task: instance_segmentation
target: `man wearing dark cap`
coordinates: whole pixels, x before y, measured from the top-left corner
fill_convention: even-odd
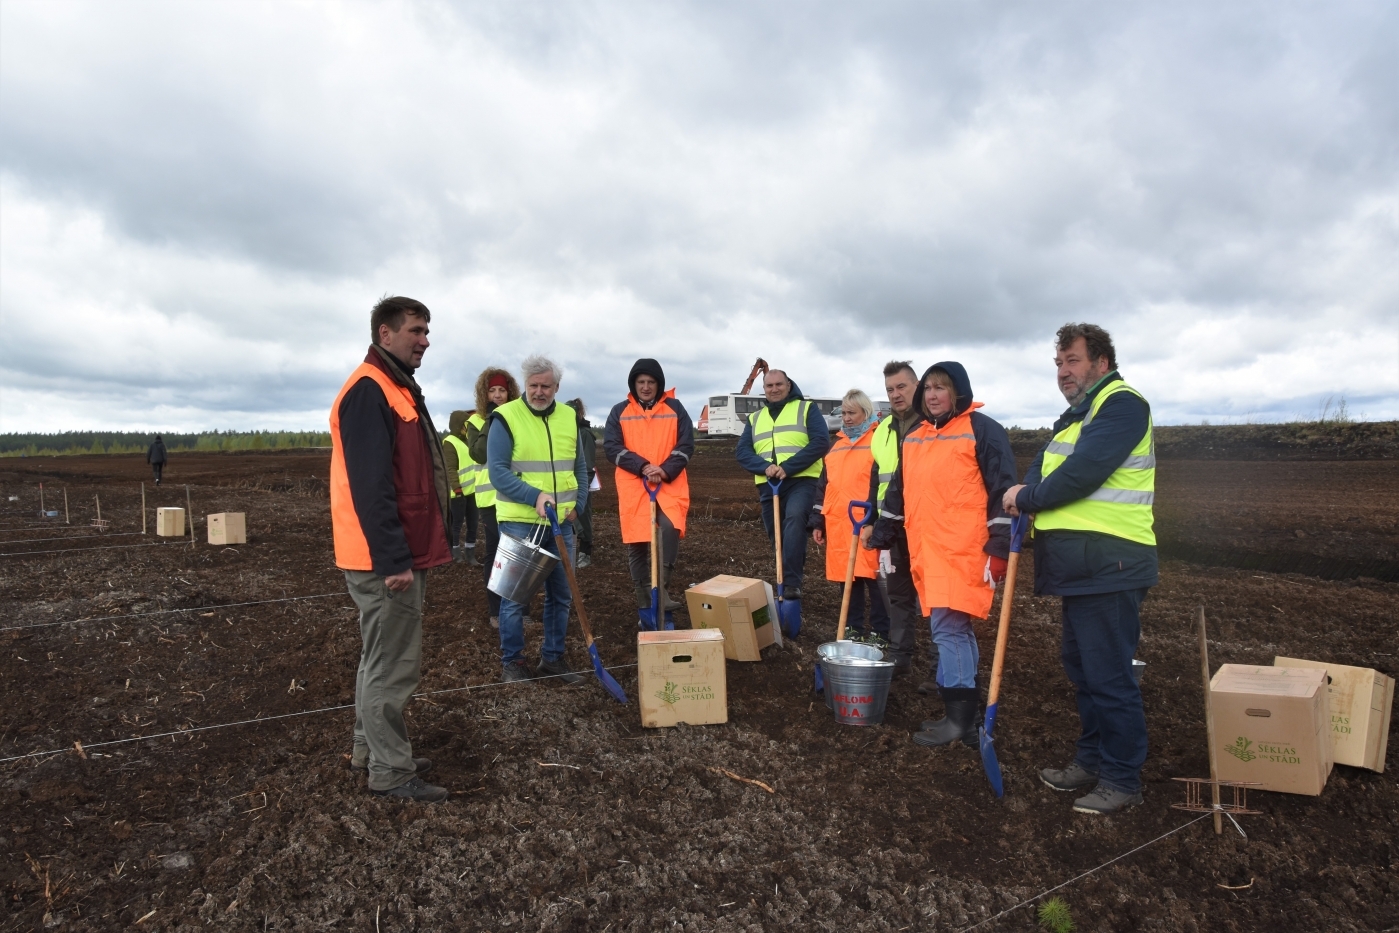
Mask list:
[[[651,500],[646,485],[660,484],[657,498],[661,543],[661,610],[671,610],[681,607],[665,589],[677,558],[679,539],[684,536],[690,499],[686,469],[694,450],[693,423],[672,389],[666,390],[664,371],[655,359],[638,359],[628,375],[629,397],[611,408],[605,427],[604,450],[607,459],[617,465],[616,484],[623,541],[629,546],[629,570],[634,583],[638,609],[650,609],[650,584]]]

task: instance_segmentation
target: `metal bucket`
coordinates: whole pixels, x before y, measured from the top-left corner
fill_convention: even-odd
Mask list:
[[[884,655],[882,650],[872,645],[867,645],[847,640],[821,644],[818,648],[818,664],[831,657],[851,657],[877,661],[883,660]],[[832,690],[827,686],[822,690],[828,709],[834,709],[834,703],[832,699]],[[823,666],[823,679],[825,674]]]
[[[833,657],[822,660],[826,693],[831,697],[836,721],[843,724],[864,726],[882,723],[893,676],[894,662],[856,657]]]
[[[1133,658],[1131,674],[1135,684],[1139,685],[1147,663]]]
[[[487,589],[505,599],[527,605],[538,591],[540,586],[559,562],[559,557],[540,546],[542,539],[527,541],[502,533],[499,540]],[[547,526],[539,526],[541,536]]]

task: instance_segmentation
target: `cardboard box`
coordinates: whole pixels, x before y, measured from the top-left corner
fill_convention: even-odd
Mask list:
[[[1325,672],[1319,669],[1224,664],[1212,678],[1210,690],[1218,779],[1228,781],[1255,782],[1264,790],[1311,795],[1321,794],[1332,767],[1332,745],[1329,733]]]
[[[688,611],[694,629],[716,629],[722,632],[725,656],[729,659],[743,661],[761,661],[761,649],[775,643],[775,618],[770,611],[766,586],[762,580],[725,575],[719,575],[688,589],[686,593]]]
[[[177,507],[164,507],[156,509],[155,533],[159,536],[165,536],[182,537],[185,532],[185,509]]]
[[[1277,656],[1274,661],[1275,666],[1314,668],[1324,669],[1328,679],[1329,725],[1335,763],[1360,767],[1379,772],[1384,772],[1388,736],[1391,720],[1395,679],[1371,669]]]
[[[208,538],[208,544],[223,545],[246,544],[246,530],[245,513],[217,513],[207,516]]]
[[[726,667],[723,632],[714,629],[649,632],[641,632],[637,635],[639,692],[643,727],[665,727],[685,723],[691,725],[727,723]]]

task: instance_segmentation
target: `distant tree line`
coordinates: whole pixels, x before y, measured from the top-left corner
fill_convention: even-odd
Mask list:
[[[70,431],[54,433],[16,433],[0,434],[0,457],[56,455],[145,453],[156,436],[155,432]],[[331,443],[328,432],[260,431],[245,432],[229,431],[194,433],[160,432],[168,451],[221,451],[329,447]]]

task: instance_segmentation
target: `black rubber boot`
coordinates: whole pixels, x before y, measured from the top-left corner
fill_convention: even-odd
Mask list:
[[[673,572],[673,565],[663,565],[660,583],[660,600],[662,609],[666,611],[673,611],[682,608],[682,603],[674,599],[669,593],[667,587]]]
[[[968,747],[977,747],[979,743],[977,724],[977,714],[979,710],[979,692],[974,688],[942,688],[940,692],[943,698],[946,712],[943,719],[935,721],[924,721],[922,730],[914,735],[913,740],[916,744],[926,747],[936,747],[949,744],[959,739]]]
[[[649,610],[651,607],[651,590],[649,586],[645,586],[638,584],[634,584],[634,594],[638,609],[645,609]]]

